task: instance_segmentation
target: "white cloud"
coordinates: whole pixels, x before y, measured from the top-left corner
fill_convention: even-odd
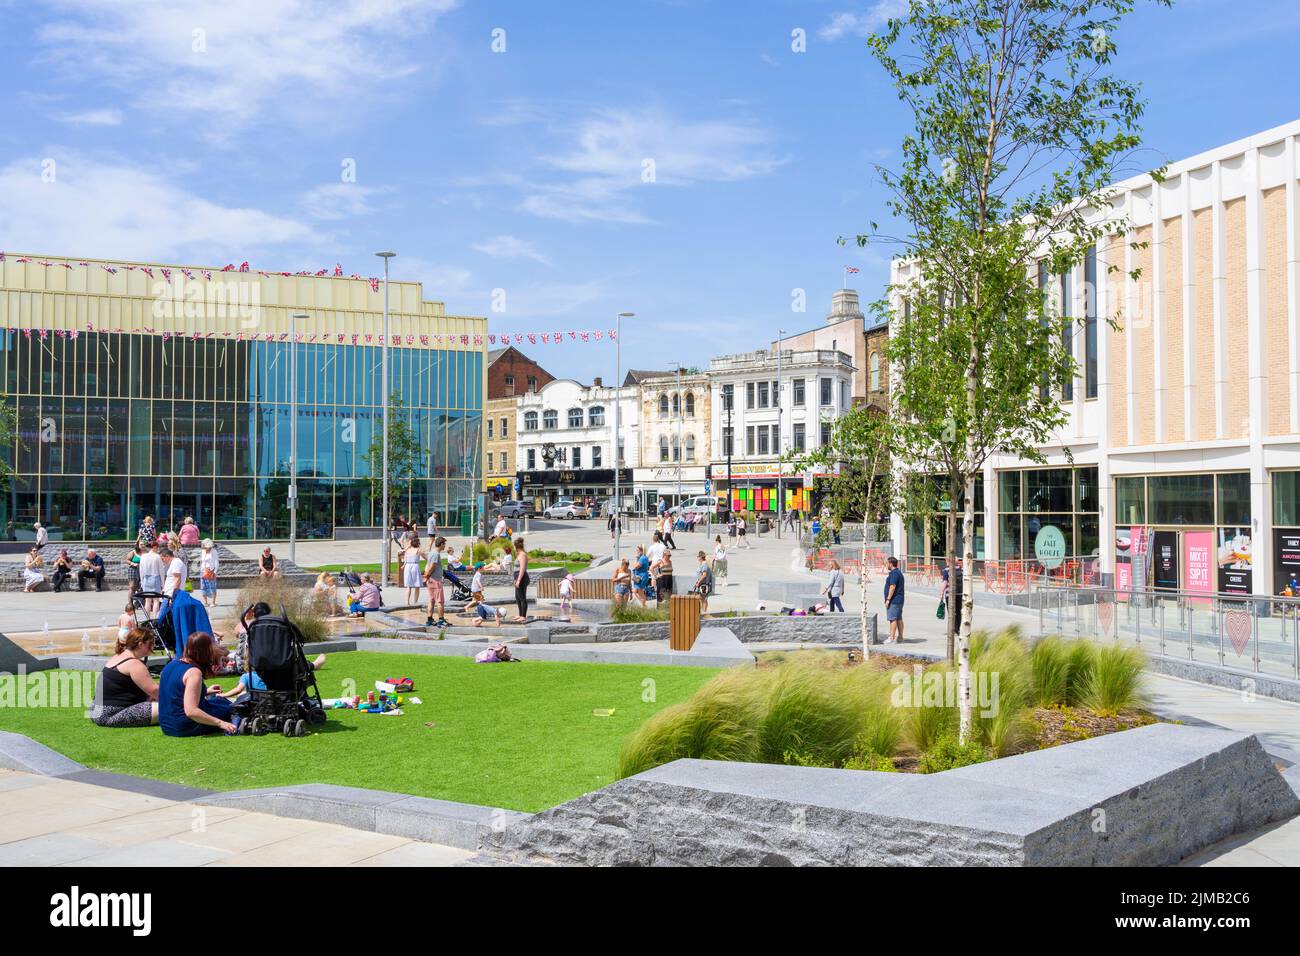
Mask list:
[[[771,134],[763,127],[740,120],[684,120],[657,109],[600,111],[568,127],[569,148],[540,157],[542,165],[573,177],[535,185],[523,201],[523,208],[535,215],[572,221],[602,221],[641,223],[650,221],[637,205],[634,190],[665,186],[688,186],[706,182],[730,182],[766,175],[783,162],[771,152]]]
[[[312,230],[303,224],[255,209],[223,206],[192,193],[147,169],[65,153],[57,155],[53,182],[42,181],[42,156],[15,160],[0,169],[0,235],[5,236],[7,248],[48,254],[93,256],[145,260],[184,260],[207,263],[285,244],[314,244],[319,241]]]
[[[421,68],[419,60],[402,49],[402,41],[427,29],[435,19],[455,7],[458,0],[192,0],[180,5],[168,0],[55,0],[59,13],[39,31],[49,62],[63,70],[134,93],[136,102],[154,111],[165,110],[207,124],[209,138],[220,139],[271,109],[291,116],[341,97],[352,101],[380,83],[409,76]]]
[[[348,219],[368,215],[375,211],[370,199],[389,191],[385,188],[361,186],[355,183],[340,182],[318,186],[301,195],[300,201],[307,214],[316,220],[331,221]]]
[[[505,259],[525,258],[544,264],[548,264],[548,259],[530,242],[511,235],[499,235],[472,245],[473,249],[494,258]]]
[[[120,110],[108,108],[94,109],[76,113],[68,113],[62,114],[57,117],[61,122],[77,125],[102,126],[117,126],[121,124],[123,118]]]
[[[820,29],[818,34],[821,39],[831,41],[847,36],[864,37],[884,26],[888,19],[900,17],[906,13],[908,8],[907,0],[879,0],[864,12],[835,12],[829,22]]]

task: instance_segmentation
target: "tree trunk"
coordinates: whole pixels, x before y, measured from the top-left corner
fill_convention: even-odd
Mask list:
[[[869,628],[869,620],[867,596],[867,585],[868,581],[867,568],[868,545],[867,538],[867,521],[868,513],[865,509],[863,515],[862,538],[860,553],[860,576],[861,606],[860,614],[861,634],[863,645],[864,661],[870,654]]]
[[[957,616],[960,610],[952,607],[950,597],[955,580],[956,558],[956,505],[960,479],[958,473],[950,473],[949,478],[949,505],[945,518],[946,537],[945,554],[945,567],[949,576],[948,593],[943,597],[946,607],[945,622],[947,659],[951,662],[955,662],[955,637],[959,624]]]
[[[966,448],[965,498],[963,514],[964,545],[962,570],[963,582],[960,630],[958,644],[958,690],[960,725],[959,742],[964,745],[970,741],[972,726],[970,651],[974,585],[973,579],[976,475],[973,464],[976,460],[975,436],[973,431],[968,431],[965,444]],[[978,351],[972,346],[971,360],[966,373],[966,400],[968,412],[973,411],[977,398]]]

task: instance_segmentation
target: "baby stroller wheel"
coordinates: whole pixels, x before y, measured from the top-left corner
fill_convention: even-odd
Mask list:
[[[307,732],[307,727],[306,722],[300,718],[292,722],[294,730],[293,736],[300,738],[306,736]]]
[[[255,736],[262,736],[267,732],[267,728],[264,723],[261,717],[254,717],[251,722],[251,734]]]

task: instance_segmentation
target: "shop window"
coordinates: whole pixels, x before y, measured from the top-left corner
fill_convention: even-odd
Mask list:
[[[1149,523],[1153,525],[1211,525],[1215,524],[1214,509],[1214,480],[1212,474],[1151,476],[1148,480]]]

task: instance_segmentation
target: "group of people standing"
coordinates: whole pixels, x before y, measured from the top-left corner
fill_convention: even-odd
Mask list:
[[[658,604],[666,600],[675,592],[676,586],[672,548],[661,531],[655,530],[649,547],[637,545],[631,558],[622,558],[612,573],[614,600],[619,605],[635,601],[645,608],[652,594]],[[707,611],[708,597],[715,592],[717,579],[727,577],[727,550],[719,534],[715,539],[711,558],[707,551],[701,549],[696,555],[698,563],[688,592],[700,596],[703,611]]]

